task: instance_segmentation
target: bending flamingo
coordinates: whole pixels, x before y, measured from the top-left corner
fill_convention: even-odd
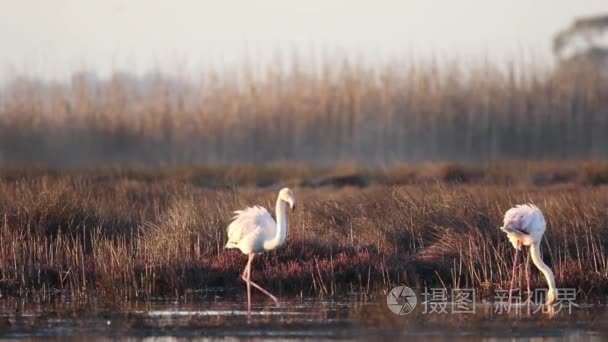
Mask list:
[[[531,204],[524,204],[522,205],[517,205],[506,212],[504,219],[504,226],[500,229],[504,231],[515,249],[513,264],[512,277],[509,290],[509,308],[511,304],[511,294],[514,284],[518,253],[522,246],[530,246],[530,251],[526,263],[526,275],[528,292],[530,288],[529,283],[529,260],[530,254],[534,264],[544,275],[548,285],[548,289],[546,301],[547,306],[555,301],[556,293],[555,282],[553,273],[549,267],[542,261],[540,253],[540,243],[546,228],[546,224],[542,213],[539,208]]]
[[[246,282],[247,286],[248,311],[251,311],[251,286],[253,286],[271,298],[278,308],[279,303],[276,297],[251,280],[251,265],[255,254],[275,249],[284,243],[287,233],[287,219],[285,211],[287,203],[293,211],[295,208],[295,201],[292,190],[288,188],[283,188],[279,193],[275,206],[277,223],[276,223],[266,209],[258,206],[250,207],[243,210],[235,211],[236,216],[227,229],[228,237],[226,248],[236,248],[240,249],[242,253],[247,254],[249,258],[241,277]]]

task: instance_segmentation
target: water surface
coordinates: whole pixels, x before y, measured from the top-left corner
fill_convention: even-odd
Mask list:
[[[581,305],[570,312],[563,310],[553,315],[541,312],[529,313],[523,308],[516,314],[497,313],[491,305],[476,305],[475,313],[463,314],[450,313],[434,314],[424,313],[421,307],[406,315],[396,315],[388,309],[385,297],[379,296],[375,298],[332,300],[306,299],[283,301],[278,309],[260,299],[249,315],[243,302],[229,301],[197,301],[193,302],[165,301],[127,303],[118,305],[111,305],[92,302],[85,303],[65,301],[60,303],[42,304],[8,301],[0,303],[0,338],[28,341],[46,340],[69,341],[83,340],[92,341],[203,341],[221,339],[236,339],[259,340],[275,339],[299,341],[306,340],[391,340],[409,338],[440,341],[447,340],[476,340],[491,341],[510,340],[514,337],[524,340],[561,341],[599,341],[608,339],[608,311],[605,305]]]

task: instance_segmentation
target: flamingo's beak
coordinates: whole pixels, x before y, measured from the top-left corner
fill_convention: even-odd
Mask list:
[[[291,205],[292,212],[294,212],[295,211],[296,205],[297,204],[293,203]]]

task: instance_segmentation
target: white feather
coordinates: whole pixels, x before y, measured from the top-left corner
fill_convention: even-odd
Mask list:
[[[547,304],[554,303],[556,296],[555,278],[552,271],[543,261],[540,252],[540,244],[546,229],[546,223],[543,215],[539,208],[532,204],[524,204],[513,207],[505,213],[502,230],[506,233],[509,240],[516,250],[514,260],[512,280],[510,290],[512,289],[515,276],[515,271],[517,252],[523,246],[530,246],[530,253],[532,261],[536,266],[545,276],[549,289],[547,293]]]
[[[228,241],[225,248],[237,248],[250,257],[241,277],[247,284],[248,313],[251,311],[251,286],[256,288],[271,298],[277,307],[279,306],[278,299],[260,286],[251,281],[251,264],[256,253],[273,250],[282,245],[285,241],[287,233],[286,203],[290,205],[292,211],[295,207],[295,200],[293,196],[293,192],[288,188],[283,188],[279,192],[275,206],[276,222],[265,208],[256,206],[236,211],[233,220],[227,228]]]
[[[263,250],[263,245],[264,241],[276,233],[276,223],[268,211],[264,207],[255,206],[240,210],[234,211],[235,215],[232,222],[227,228],[228,242],[226,248],[239,248],[243,253],[260,252]]]
[[[510,209],[505,213],[502,230],[506,232],[509,239],[515,248],[518,248],[518,243],[521,245],[529,245],[535,242],[540,242],[545,231],[546,225],[543,215],[539,208],[532,204],[520,204]]]

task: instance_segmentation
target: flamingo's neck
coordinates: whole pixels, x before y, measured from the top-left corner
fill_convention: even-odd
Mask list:
[[[277,198],[275,208],[277,229],[274,237],[269,240],[265,241],[264,246],[264,250],[270,250],[274,249],[283,244],[286,238],[287,230],[287,220],[285,210],[285,202],[279,198]]]
[[[547,300],[547,304],[550,304],[555,301],[556,292],[554,276],[550,268],[542,261],[539,249],[539,243],[537,242],[530,245],[530,249],[532,260],[535,265],[544,275],[546,279],[548,285]]]

